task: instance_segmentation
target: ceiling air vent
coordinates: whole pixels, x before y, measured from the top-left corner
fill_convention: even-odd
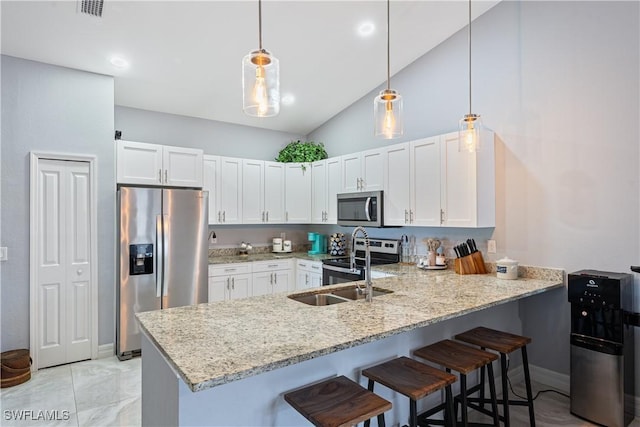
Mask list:
[[[95,16],[100,17],[102,16],[103,6],[104,0],[79,0],[78,3],[80,12],[83,13]]]

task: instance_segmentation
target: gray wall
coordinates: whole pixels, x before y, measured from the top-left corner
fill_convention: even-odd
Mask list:
[[[638,181],[640,136],[638,132],[640,63],[639,2],[512,2],[501,2],[473,23],[473,113],[482,114],[485,125],[496,132],[501,140],[497,147],[497,225],[493,232],[469,230],[469,234],[497,240],[498,256],[506,254],[524,264],[560,267],[569,272],[584,268],[629,272],[629,265],[640,262],[639,237],[640,189]],[[405,134],[399,142],[456,130],[457,121],[467,108],[466,28],[391,78],[391,86],[404,96]],[[524,332],[535,339],[530,354],[534,364],[562,373],[569,372],[568,343],[569,321],[566,293],[556,292],[549,298],[531,298],[523,307]],[[372,136],[372,102],[379,87],[310,134],[309,139],[324,141],[331,156],[389,144]],[[640,295],[636,295],[636,310],[640,312]],[[403,229],[417,234],[432,231]],[[636,381],[640,391],[640,372]],[[635,350],[640,353],[640,339]]]
[[[9,260],[0,264],[1,319],[2,323],[1,350],[29,347],[29,165],[29,153],[33,150],[62,153],[88,154],[97,156],[98,204],[98,252],[99,344],[114,342],[114,283],[115,277],[114,256],[115,204],[114,189],[115,175],[113,135],[113,117],[114,86],[112,77],[84,72],[1,55],[1,101],[2,135],[1,153],[2,165],[0,173],[2,201],[0,209],[2,220],[1,227],[2,245],[9,248]]]
[[[303,139],[303,135],[274,131],[222,122],[156,112],[125,107],[115,106],[115,125],[117,129],[122,131],[122,139],[126,140],[196,148],[202,149],[207,154],[265,160],[272,160],[277,156],[279,151],[292,140]]]

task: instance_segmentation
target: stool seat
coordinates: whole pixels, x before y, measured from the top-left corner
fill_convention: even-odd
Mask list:
[[[414,355],[456,371],[465,375],[498,359],[497,355],[471,347],[449,340],[445,340],[420,348],[414,351]]]
[[[403,356],[366,369],[362,371],[362,375],[369,378],[368,389],[373,391],[375,381],[409,398],[410,410],[409,427],[418,427],[417,400],[437,391],[444,389],[446,396],[446,402],[427,411],[420,415],[423,425],[427,425],[433,421],[428,416],[444,410],[444,425],[452,425],[454,416],[451,386],[457,380],[456,376],[412,359]],[[369,422],[365,422],[365,427],[369,426]]]
[[[510,353],[531,343],[531,338],[517,335],[484,327],[478,327],[456,335],[455,339],[502,353]]]
[[[392,403],[371,392],[343,375],[304,388],[287,393],[284,397],[287,402],[315,426],[332,427],[352,426],[373,417],[379,416],[391,408]]]

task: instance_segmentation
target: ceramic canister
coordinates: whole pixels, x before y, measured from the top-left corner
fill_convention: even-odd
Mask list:
[[[281,238],[273,238],[272,242],[273,246],[273,252],[282,252],[283,250],[283,242]]]
[[[503,258],[503,259],[496,261],[496,274],[497,278],[502,279],[506,279],[513,280],[518,278],[518,262],[507,257]]]

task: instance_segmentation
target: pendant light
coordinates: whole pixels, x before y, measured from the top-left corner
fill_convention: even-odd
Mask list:
[[[387,0],[387,88],[381,91],[374,101],[374,135],[387,139],[396,138],[403,135],[403,119],[402,115],[403,111],[402,97],[394,90],[390,88],[390,0]]]
[[[472,85],[471,81],[472,77],[471,58],[471,0],[468,1],[468,16],[469,20],[468,29],[468,53],[469,75],[469,113],[464,115],[464,116],[459,122],[459,132],[458,147],[459,151],[474,152],[479,151],[481,144],[480,134],[482,127],[482,123],[480,115],[474,114],[472,112]]]
[[[262,46],[262,25],[261,0],[258,1],[259,15],[259,49],[252,51],[244,57],[242,61],[243,77],[243,110],[247,115],[257,117],[270,117],[278,115],[280,108],[279,67],[279,61],[266,50]]]

